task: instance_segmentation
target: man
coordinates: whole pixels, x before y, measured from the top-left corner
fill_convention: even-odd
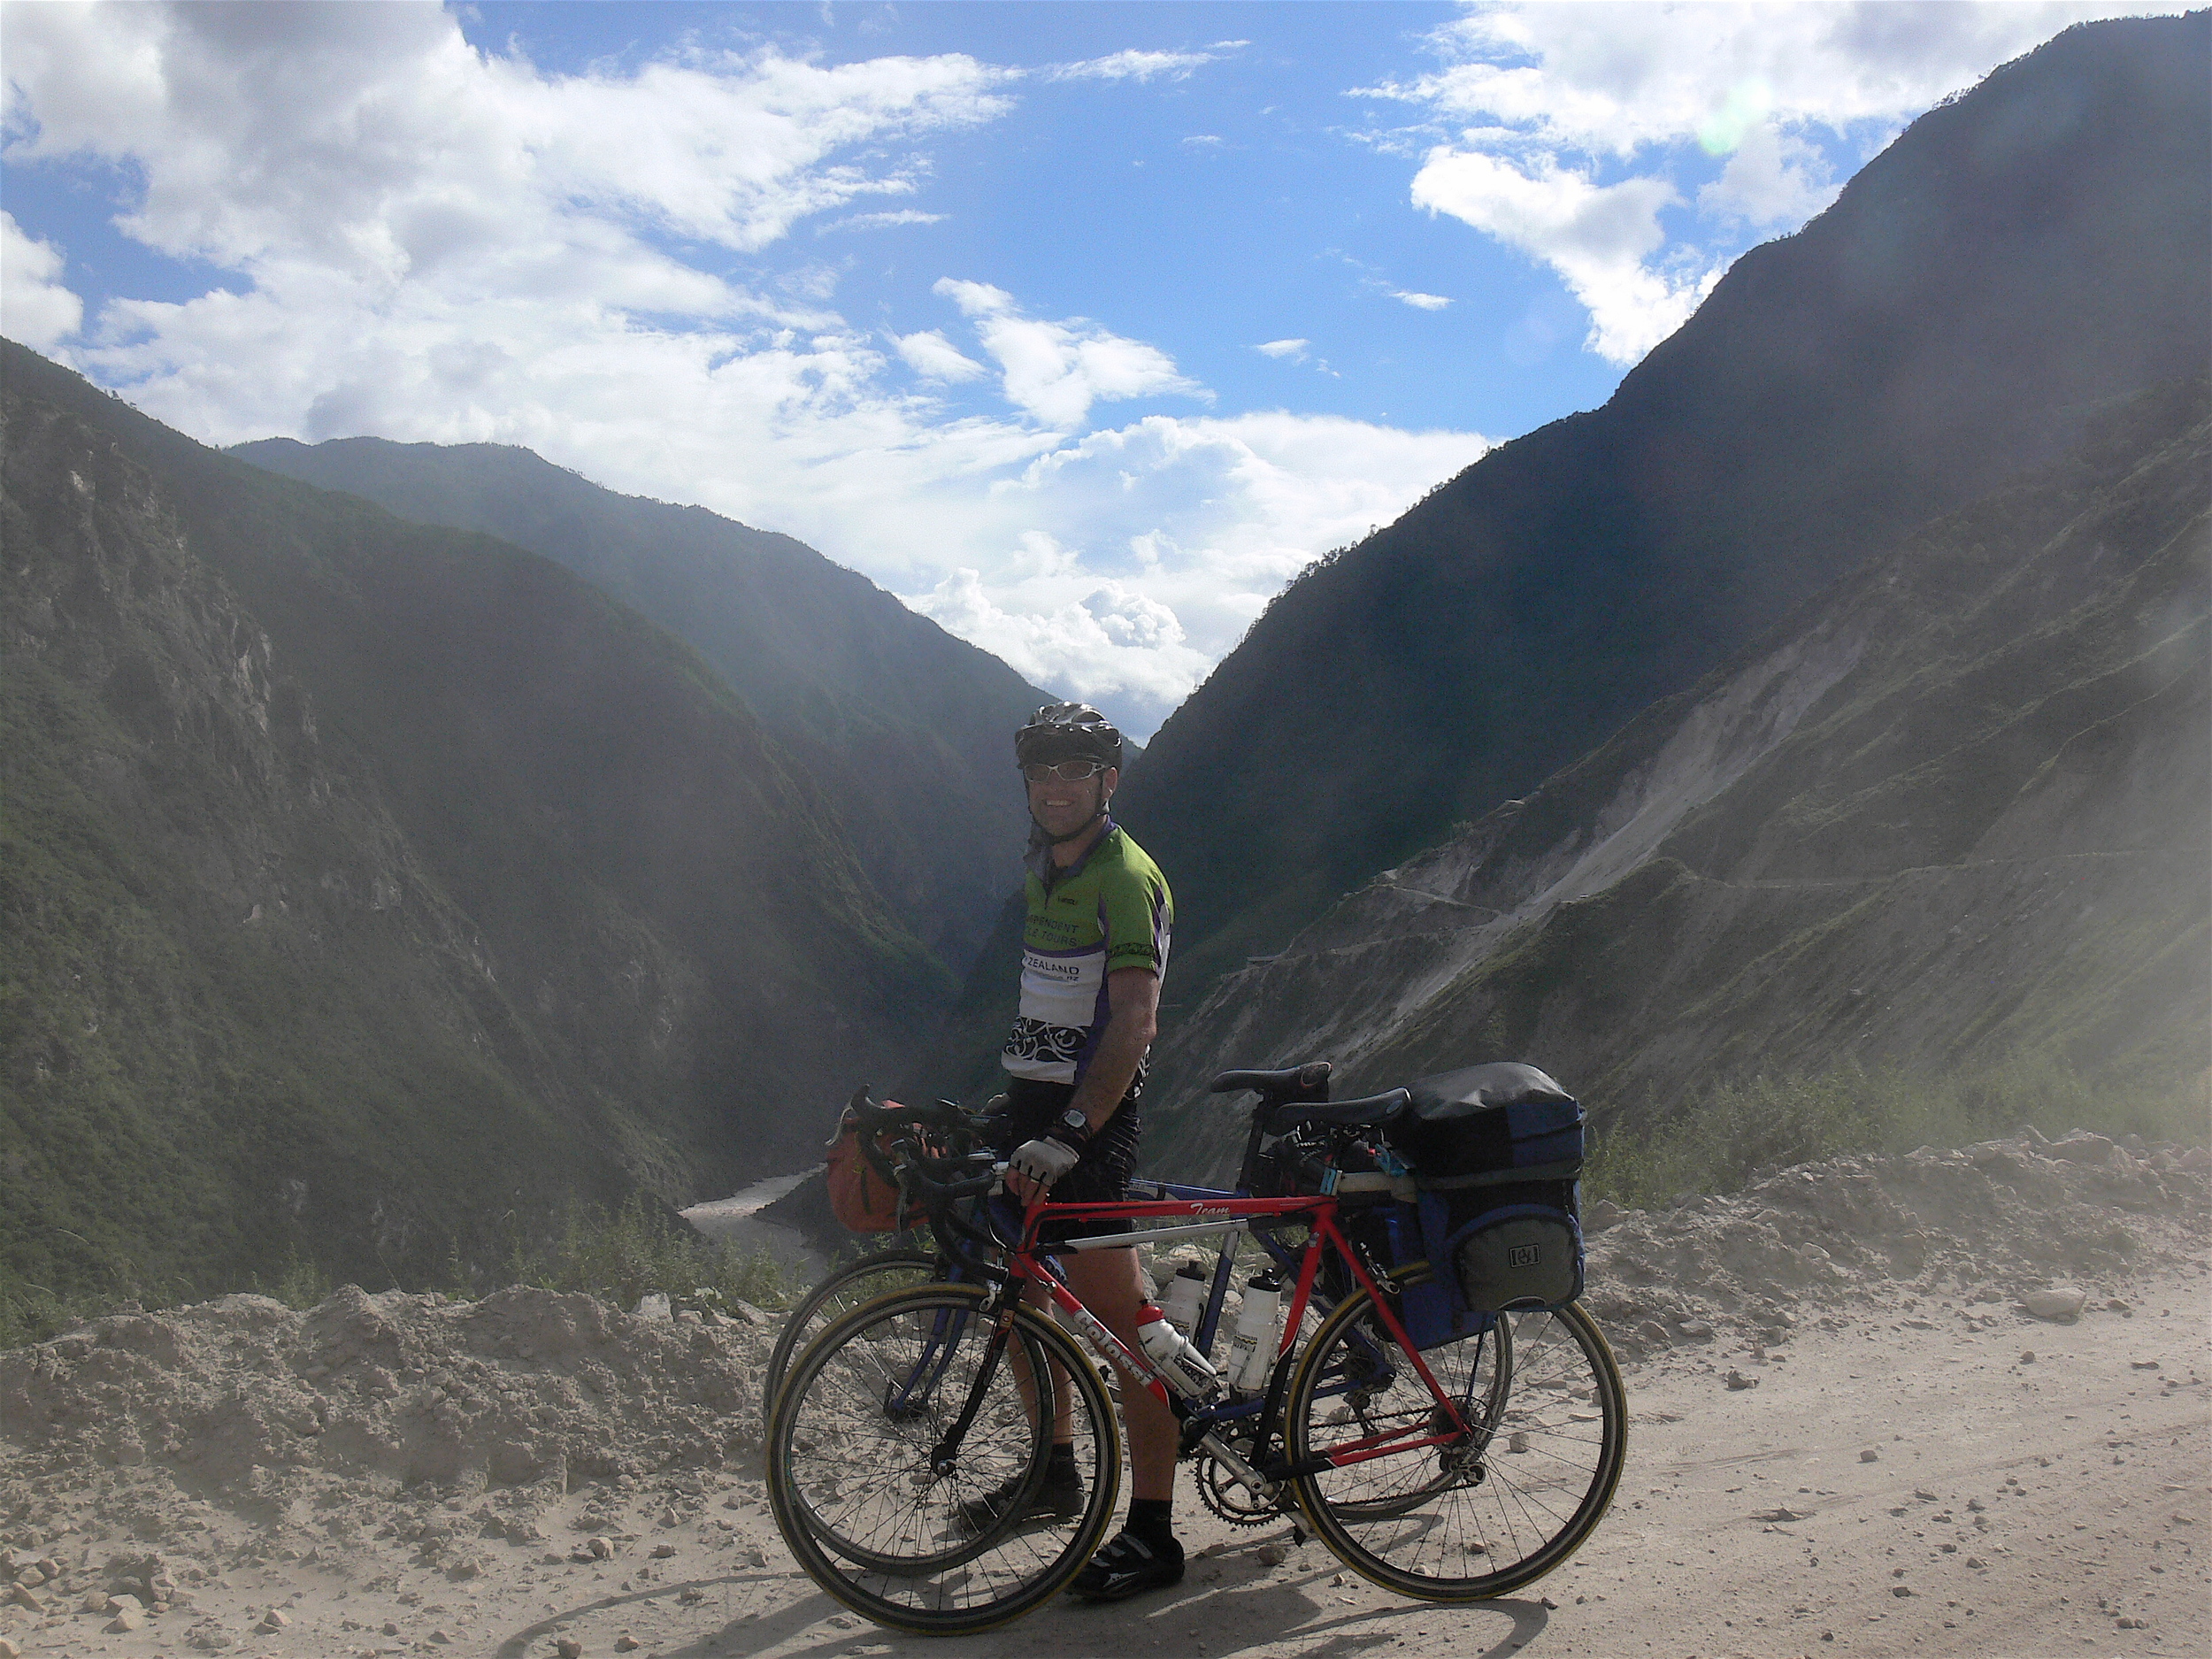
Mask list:
[[[1023,1201],[1047,1188],[1058,1202],[1113,1202],[1123,1198],[1141,1128],[1137,1104],[1156,1016],[1172,918],[1172,897],[1160,870],[1108,815],[1123,753],[1121,735],[1098,711],[1083,704],[1062,703],[1041,708],[1015,739],[1033,820],[1019,1013],[1001,1058],[1009,1078],[1009,1187]],[[1169,1522],[1179,1432],[1175,1417],[1143,1388],[1122,1390],[1133,1492],[1125,1527],[1071,1584],[1074,1594],[1110,1601],[1180,1581],[1185,1558]],[[1061,1259],[1071,1290],[1134,1352],[1138,1310],[1151,1292],[1133,1248],[1065,1254]],[[1066,1516],[1080,1509],[1083,1491],[1070,1445],[1056,1439],[1039,1509]],[[1047,1240],[1128,1229],[1125,1221],[1048,1229]]]

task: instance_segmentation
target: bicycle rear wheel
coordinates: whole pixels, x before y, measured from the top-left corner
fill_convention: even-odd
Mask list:
[[[772,1347],[763,1377],[761,1403],[764,1423],[769,1418],[794,1356],[842,1314],[879,1295],[927,1283],[939,1274],[939,1260],[928,1253],[915,1249],[896,1249],[864,1256],[827,1275],[791,1309]]]
[[[840,1317],[795,1358],[769,1426],[769,1494],[777,1525],[800,1563],[830,1595],[873,1621],[918,1633],[966,1634],[1007,1622],[1056,1594],[1094,1554],[1113,1516],[1121,1463],[1114,1416],[1096,1370],[1056,1325],[1025,1309],[1015,1311],[1006,1349],[989,1355],[995,1318],[981,1312],[981,1287],[939,1283],[875,1300]],[[1084,1498],[1073,1517],[1021,1517],[1017,1504],[1003,1520],[972,1527],[973,1504],[1010,1484],[1029,1494],[1041,1486],[1055,1407],[1065,1391]],[[947,1434],[972,1404],[972,1420],[955,1455],[944,1455]],[[1041,1380],[1036,1411],[1025,1406],[1019,1385],[1023,1373]]]
[[[1486,1330],[1424,1351],[1421,1357],[1471,1428],[1455,1441],[1342,1463],[1299,1479],[1299,1499],[1316,1532],[1354,1570],[1396,1592],[1425,1600],[1476,1601],[1507,1594],[1553,1571],[1579,1546],[1606,1511],[1624,1463],[1626,1406],[1619,1373],[1601,1332],[1578,1306],[1552,1312],[1502,1314]],[[1341,1305],[1317,1333],[1293,1383],[1286,1410],[1286,1441],[1292,1461],[1351,1456],[1396,1434],[1417,1440],[1445,1427],[1445,1416],[1403,1349],[1392,1341],[1364,1292]]]

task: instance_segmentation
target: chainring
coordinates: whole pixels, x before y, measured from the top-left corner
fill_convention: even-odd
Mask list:
[[[1257,1498],[1232,1474],[1226,1465],[1210,1453],[1199,1453],[1194,1472],[1200,1498],[1209,1511],[1233,1526],[1245,1527],[1265,1525],[1291,1510],[1292,1498],[1286,1485],[1279,1498],[1270,1502]]]

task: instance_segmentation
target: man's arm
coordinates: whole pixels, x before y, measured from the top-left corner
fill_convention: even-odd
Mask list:
[[[1150,968],[1129,967],[1113,970],[1108,976],[1109,1018],[1091,1062],[1071,1102],[1095,1131],[1107,1121],[1123,1099],[1156,1035],[1161,980]]]
[[[1083,1114],[1094,1133],[1109,1119],[1125,1095],[1156,1033],[1160,979],[1150,968],[1130,967],[1112,971],[1108,977],[1109,1017],[1091,1064],[1069,1103]],[[1024,1172],[1024,1155],[1037,1148],[1072,1165],[1076,1150],[1051,1139],[1050,1132],[1016,1150],[1008,1180],[1010,1192],[1027,1202],[1066,1170],[1056,1169],[1033,1176]]]

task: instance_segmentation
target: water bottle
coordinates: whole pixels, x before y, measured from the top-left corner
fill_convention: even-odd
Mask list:
[[[1163,1305],[1165,1316],[1171,1325],[1187,1338],[1194,1336],[1206,1301],[1209,1286],[1206,1275],[1195,1263],[1185,1263],[1171,1280]]]
[[[1272,1272],[1257,1275],[1248,1282],[1226,1363],[1227,1373],[1234,1388],[1256,1393],[1265,1387],[1276,1358],[1279,1345],[1281,1279]]]
[[[1171,1388],[1195,1400],[1213,1393],[1219,1384],[1218,1374],[1202,1353],[1170,1322],[1160,1306],[1147,1301],[1140,1309],[1136,1336],[1144,1353],[1158,1365]]]

